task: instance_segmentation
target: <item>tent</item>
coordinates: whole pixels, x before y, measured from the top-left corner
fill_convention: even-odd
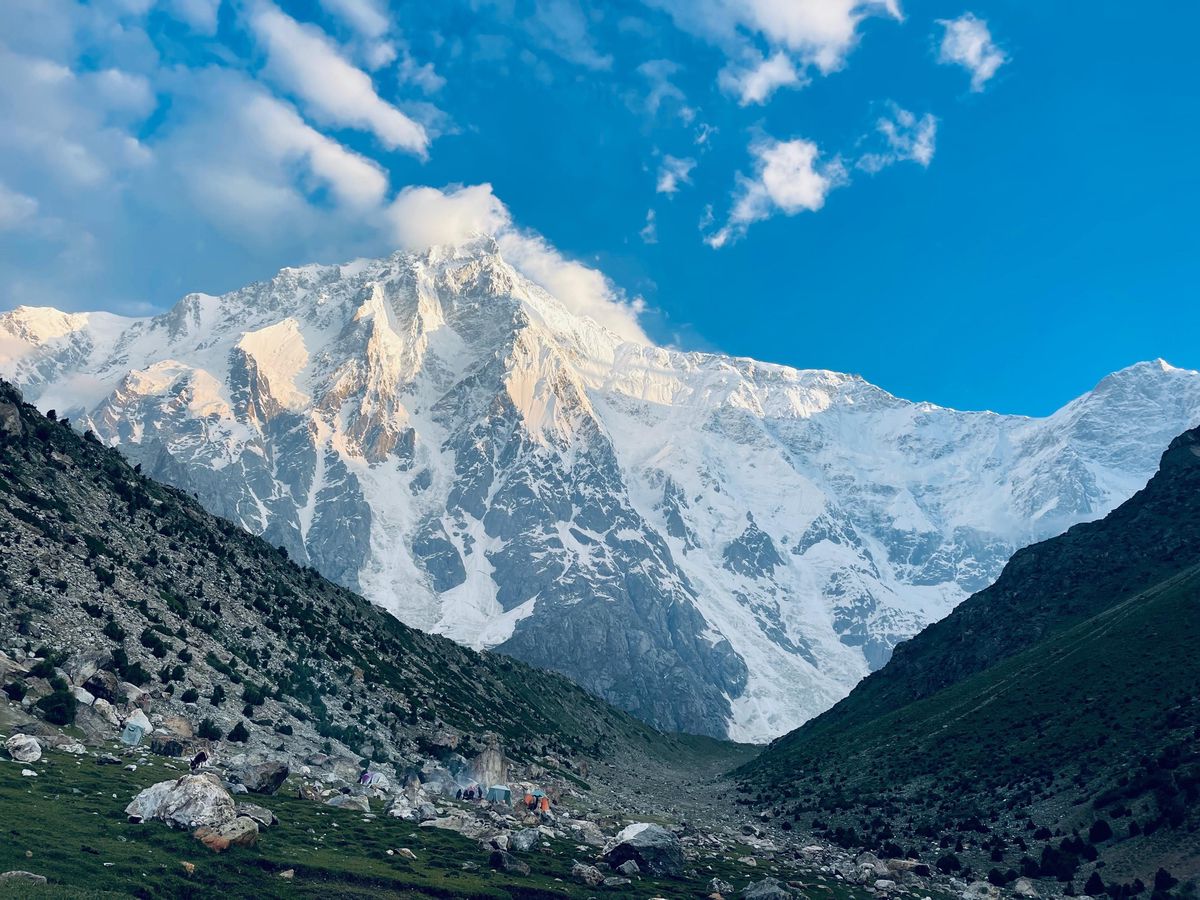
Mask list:
[[[512,805],[512,797],[511,790],[505,785],[494,785],[487,790],[486,799],[492,803],[500,803],[508,805]]]

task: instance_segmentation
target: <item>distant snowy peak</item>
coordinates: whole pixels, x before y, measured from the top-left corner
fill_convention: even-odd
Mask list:
[[[1105,514],[1145,484],[1171,437],[1200,422],[1200,374],[1154,360],[1117,372],[1053,415],[1042,419],[960,411],[900,399],[856,376],[632,343],[569,309],[507,262],[489,237],[338,266],[286,268],[272,278],[221,296],[190,294],[164,314],[146,320],[23,308],[0,315],[0,371],[41,405],[71,416],[143,464],[147,472],[197,494],[210,509],[286,548],[292,557],[361,592],[409,623],[556,670],[662,727],[759,740],[779,735],[829,707],[905,639],[993,579],[1016,548]]]

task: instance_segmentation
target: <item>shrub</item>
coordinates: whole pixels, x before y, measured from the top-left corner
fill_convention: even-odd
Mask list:
[[[199,693],[197,689],[193,688],[189,688],[185,690],[181,696],[181,701],[185,703],[194,703],[198,701],[199,697]]]
[[[1109,840],[1113,835],[1112,828],[1106,820],[1100,819],[1093,823],[1089,831],[1089,842],[1094,844]]]
[[[62,678],[55,678],[52,684],[53,689],[52,693],[38,700],[36,705],[43,713],[47,721],[56,725],[69,725],[73,723],[76,715],[77,703],[76,698]]]
[[[216,725],[212,719],[206,717],[201,721],[196,734],[202,739],[212,741],[217,741],[222,738],[223,733]]]
[[[936,863],[936,868],[944,874],[948,874],[962,870],[962,863],[954,853],[949,853],[940,858]]]
[[[125,640],[126,632],[117,624],[115,620],[110,620],[105,626],[103,630],[103,634],[113,640],[119,643]]]
[[[249,732],[244,723],[239,721],[237,725],[232,729],[228,736],[228,740],[232,742],[245,743],[249,737]]]
[[[210,703],[214,706],[220,706],[226,698],[226,692],[223,685],[217,684],[213,689],[210,699]]]

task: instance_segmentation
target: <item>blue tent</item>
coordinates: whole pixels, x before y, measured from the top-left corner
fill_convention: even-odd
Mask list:
[[[494,803],[502,803],[508,805],[512,805],[512,796],[511,791],[506,785],[493,785],[488,790],[486,796],[487,801]]]

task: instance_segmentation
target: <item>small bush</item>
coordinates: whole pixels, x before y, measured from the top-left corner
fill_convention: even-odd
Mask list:
[[[239,721],[237,725],[232,729],[228,736],[228,740],[232,742],[245,743],[249,738],[249,732],[244,723]]]
[[[76,716],[77,702],[75,697],[63,679],[57,678],[52,682],[53,692],[37,701],[36,705],[43,713],[46,720],[51,723],[60,726],[73,724]]]
[[[212,741],[218,741],[223,737],[223,732],[216,725],[212,719],[206,717],[201,721],[196,734],[202,739]]]

